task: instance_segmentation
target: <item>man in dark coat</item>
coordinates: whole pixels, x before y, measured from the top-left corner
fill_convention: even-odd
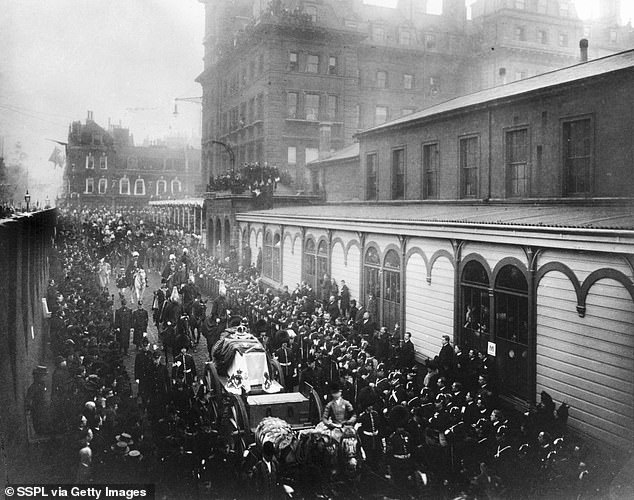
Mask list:
[[[341,283],[339,297],[339,309],[342,316],[346,318],[350,309],[350,293],[349,289],[344,280],[341,280]]]
[[[158,420],[164,414],[170,389],[170,379],[168,371],[165,365],[161,363],[161,355],[159,351],[154,351],[153,356],[153,362],[150,370],[148,374],[148,412],[151,418]]]
[[[280,364],[284,377],[284,382],[285,388],[288,392],[292,392],[295,384],[294,375],[296,362],[293,351],[288,347],[288,341],[284,341],[281,347],[275,351],[274,355]]]
[[[440,371],[445,375],[449,374],[453,367],[454,361],[454,352],[452,347],[450,343],[450,337],[447,335],[442,335],[442,346],[438,356],[438,362],[440,366]]]
[[[256,491],[259,498],[263,500],[271,500],[277,497],[278,467],[277,463],[274,457],[274,444],[270,441],[266,441],[262,447],[262,459],[258,461],[254,468],[253,475],[255,482]]]
[[[415,362],[415,349],[413,344],[411,340],[411,332],[406,332],[403,339],[403,343],[401,347],[400,356],[401,368],[410,368],[414,366]]]
[[[219,341],[223,329],[221,325],[220,318],[213,317],[210,313],[210,315],[206,317],[202,324],[202,333],[206,340],[207,347],[209,355],[209,359],[211,359],[213,346]]]
[[[47,433],[49,429],[48,406],[46,395],[47,389],[46,382],[47,368],[44,366],[38,366],[33,371],[33,383],[28,388],[25,400],[25,404],[26,410],[30,412],[34,429],[39,434],[43,434]]]
[[[372,338],[376,329],[376,324],[370,313],[367,311],[363,314],[363,318],[359,326],[359,333],[363,338],[367,340]]]
[[[147,338],[143,338],[141,345],[141,349],[137,354],[135,358],[134,371],[134,377],[138,387],[138,395],[141,396],[144,402],[147,400],[148,394],[149,376],[152,369],[152,354],[149,349],[149,342]]]
[[[134,330],[133,338],[133,342],[139,351],[142,340],[147,332],[149,318],[147,310],[144,309],[142,301],[138,301],[138,307],[132,314],[132,322]]]
[[[126,299],[121,299],[121,308],[115,311],[115,328],[117,331],[117,341],[119,342],[120,352],[123,352],[127,357],[130,340],[130,329],[133,327],[132,312],[127,306]]]
[[[329,301],[326,308],[327,312],[330,316],[330,320],[333,324],[340,315],[340,312],[336,299],[334,295],[330,295]]]

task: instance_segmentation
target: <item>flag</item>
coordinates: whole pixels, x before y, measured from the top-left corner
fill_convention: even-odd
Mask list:
[[[63,168],[65,160],[64,155],[60,149],[56,146],[50,156],[48,160],[50,162],[54,163],[54,167],[60,166],[58,167]]]

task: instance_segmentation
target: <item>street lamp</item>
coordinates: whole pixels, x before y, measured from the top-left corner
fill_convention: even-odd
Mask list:
[[[24,198],[24,199],[26,203],[26,211],[29,212],[30,206],[31,195],[29,193],[27,188]]]
[[[45,199],[45,207],[43,208],[48,209],[50,208],[50,200],[48,194]]]

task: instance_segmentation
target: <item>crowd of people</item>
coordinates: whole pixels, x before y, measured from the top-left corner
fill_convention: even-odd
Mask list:
[[[211,360],[211,349],[227,326],[245,324],[280,365],[286,391],[315,392],[326,407],[321,423],[330,430],[350,428],[357,434],[370,476],[406,498],[427,487],[437,492],[478,498],[523,497],[556,490],[582,492],[588,477],[583,448],[572,445],[566,434],[567,406],[556,408],[548,393],[542,393],[540,404],[523,414],[505,408],[495,389],[495,362],[485,353],[462,349],[444,335],[438,356],[420,363],[409,333],[381,326],[371,297],[365,304],[351,296],[347,284],[324,275],[316,291],[304,282],[277,290],[263,285],[257,266],[234,257],[223,262],[209,256],[192,235],[152,225],[148,214],[140,210],[123,216],[106,211],[62,214],[55,243],[60,259],[46,297],[52,314],[49,340],[56,358],[50,409],[44,411],[40,399],[45,370],[38,368],[28,402],[36,432],[70,435],[68,454],[77,462],[76,481],[143,478],[183,491],[201,481],[218,491],[240,483],[241,463],[233,437],[224,432],[222,409],[213,403],[213,389],[202,382],[203,368],[192,355],[204,336]],[[161,341],[154,345],[148,338],[148,318],[142,302],[128,307],[126,293],[117,298],[95,277],[100,262],[118,260],[121,267],[140,266],[161,274],[161,287],[153,293],[152,316]],[[135,346],[133,374],[125,368],[131,340]],[[275,480],[259,478],[256,484],[271,485]],[[202,289],[213,290],[212,296],[203,298]],[[266,475],[271,466],[253,469]],[[221,285],[209,288],[211,280]]]
[[[223,174],[217,176],[211,180],[207,187],[207,191],[228,191],[241,193],[247,191],[258,194],[267,190],[275,191],[279,182],[284,185],[291,185],[292,179],[287,171],[280,172],[276,166],[271,167],[267,164],[261,165],[257,162],[245,162],[240,168],[233,171],[229,170]]]

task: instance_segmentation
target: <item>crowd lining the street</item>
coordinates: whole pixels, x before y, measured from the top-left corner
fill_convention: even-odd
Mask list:
[[[566,435],[567,405],[557,408],[548,394],[542,392],[540,404],[523,414],[504,409],[495,389],[495,364],[487,354],[452,346],[447,335],[436,358],[418,363],[410,333],[380,326],[372,300],[365,305],[351,297],[346,283],[324,275],[318,291],[301,282],[293,290],[268,287],[259,277],[260,263],[241,262],[235,250],[223,261],[210,257],[195,236],[151,224],[149,214],[143,210],[122,215],[103,210],[99,212],[64,212],[60,220],[47,300],[51,312],[50,341],[56,360],[49,408],[44,408],[45,369],[36,368],[27,403],[36,432],[68,436],[66,448],[77,482],[143,479],[161,484],[172,495],[204,485],[217,495],[241,483],[241,475],[256,476],[257,491],[268,497],[275,496],[277,465],[245,471],[233,437],[224,430],[222,409],[212,405],[213,390],[201,381],[203,369],[191,354],[204,336],[209,353],[228,325],[244,324],[257,336],[269,354],[280,361],[287,391],[315,389],[325,403],[333,398],[347,403],[341,415],[325,414],[323,422],[330,427],[353,427],[363,449],[366,471],[405,498],[428,487],[431,496],[475,498],[528,498],[554,492],[574,497],[583,494],[588,481],[585,450]],[[97,278],[97,272],[106,261],[115,269],[126,269],[118,278],[121,286],[138,267],[162,274],[161,288],[153,293],[152,317],[163,345],[151,345],[147,337],[148,315],[142,304],[126,304],[128,296],[122,285],[118,299]],[[131,337],[135,348],[134,374],[125,370]],[[265,450],[266,465],[277,459]],[[209,306],[201,291],[212,294]]]

